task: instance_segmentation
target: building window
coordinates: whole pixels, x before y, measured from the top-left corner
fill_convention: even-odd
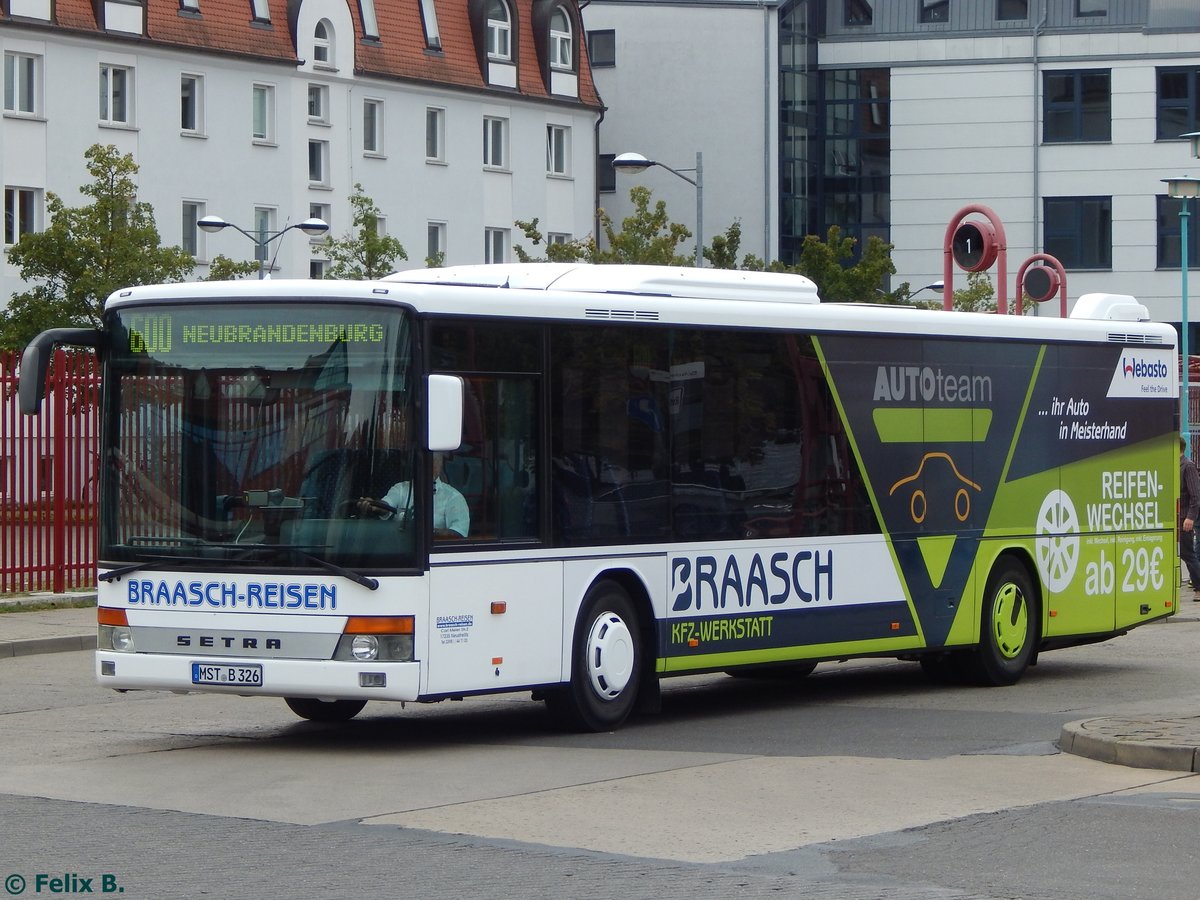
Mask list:
[[[359,4],[362,22],[363,26],[364,38],[368,40],[378,40],[379,36],[379,32],[375,7],[374,0],[359,0]]]
[[[507,160],[506,146],[507,126],[507,118],[485,117],[484,122],[483,142],[484,166],[492,168],[505,168]]]
[[[275,98],[275,90],[273,86],[260,84],[254,84],[252,91],[252,136],[254,140],[265,142],[274,142]]]
[[[502,263],[507,261],[508,238],[509,234],[508,229],[486,228],[485,233],[485,263]]]
[[[920,14],[919,19],[921,23],[946,23],[950,21],[949,12],[950,0],[917,0],[920,4]]]
[[[1180,217],[1181,205],[1185,201],[1164,196],[1157,196],[1157,267],[1163,269],[1179,269],[1181,265],[1181,224]],[[1188,269],[1200,268],[1200,228],[1195,223],[1196,203],[1190,209],[1193,225],[1189,228],[1188,243]]]
[[[328,87],[324,85],[309,84],[307,91],[307,114],[309,123],[328,124]]]
[[[427,250],[426,261],[427,265],[440,265],[444,260],[446,249],[446,222],[427,222]]]
[[[310,183],[324,186],[328,184],[328,164],[329,142],[320,140],[309,140],[308,144],[309,178]]]
[[[382,100],[367,99],[363,104],[363,149],[365,153],[375,155],[383,155],[383,115],[384,109]]]
[[[557,7],[551,16],[550,29],[550,64],[554,68],[571,70],[574,64],[571,23],[567,13],[562,7]]]
[[[320,259],[311,259],[309,265],[309,278],[315,280],[321,280],[325,278],[325,274],[328,267],[328,260]]]
[[[30,115],[37,115],[40,111],[40,95],[39,74],[41,57],[25,54],[6,52],[4,56],[4,108],[6,112]]]
[[[332,26],[327,20],[321,19],[314,28],[313,45],[313,57],[314,63],[324,67],[332,67],[334,63],[333,53]]]
[[[275,226],[275,208],[261,207],[256,207],[254,213],[254,231],[252,236],[256,243],[255,259],[262,263],[268,262],[268,242],[274,236]]]
[[[202,133],[204,129],[203,108],[203,80],[201,76],[183,74],[181,78],[181,131],[196,134]]]
[[[570,242],[572,239],[571,235],[567,233],[548,232],[546,236],[546,246],[557,245],[564,245]]]
[[[592,68],[609,67],[615,66],[615,31],[611,29],[591,31],[587,32],[588,54]]]
[[[1073,197],[1043,198],[1045,252],[1054,256],[1068,269],[1111,269],[1111,248],[1112,202],[1109,196],[1097,197]]]
[[[36,189],[6,186],[4,190],[4,245],[16,244],[23,235],[36,231],[40,191]]]
[[[1110,70],[1106,70],[1050,71],[1044,73],[1043,88],[1043,143],[1099,141],[1111,140],[1111,113]]]
[[[180,9],[187,10],[195,12],[199,12],[199,0],[179,0]]]
[[[1080,17],[1106,16],[1108,11],[1108,0],[1076,0],[1075,16]]]
[[[617,188],[616,177],[616,172],[612,164],[616,154],[600,154],[597,158],[597,171],[596,175],[597,185],[597,190],[602,193],[615,192]]]
[[[849,26],[860,26],[873,24],[873,8],[870,0],[844,0],[844,25]]]
[[[319,219],[324,222],[330,227],[330,232],[310,238],[311,242],[317,244],[322,243],[332,230],[331,213],[331,205],[320,203],[310,203],[308,217]]]
[[[191,201],[183,201],[182,209],[181,248],[195,259],[203,258],[203,239],[204,233],[197,226],[197,221],[205,215],[203,203]]]
[[[420,9],[426,41],[426,45],[429,49],[440,50],[441,46],[440,35],[434,0],[420,0]]]
[[[996,7],[996,19],[1002,21],[1025,20],[1028,18],[1028,0],[997,0]]]
[[[257,22],[270,22],[270,14],[268,0],[250,0],[251,4],[253,20]]]
[[[99,101],[99,118],[102,123],[113,124],[129,124],[132,120],[132,108],[131,94],[133,78],[133,70],[125,67],[102,64],[100,68]]]
[[[426,111],[426,161],[444,161],[444,133],[445,109],[429,107]]]
[[[504,0],[490,0],[487,13],[487,53],[489,58],[497,60],[511,60],[511,20],[508,7]]]
[[[1173,140],[1184,134],[1200,130],[1200,68],[1158,68],[1157,73],[1157,115],[1156,136],[1157,140]]]
[[[569,128],[556,125],[547,125],[547,152],[546,161],[548,174],[557,175],[569,175]]]

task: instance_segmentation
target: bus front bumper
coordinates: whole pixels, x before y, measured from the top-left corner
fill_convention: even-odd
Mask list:
[[[371,662],[258,658],[206,657],[200,654],[190,655],[131,653],[100,650],[96,652],[95,672],[98,685],[119,690],[155,690],[236,694],[244,696],[295,697],[364,700],[418,700],[420,685],[420,662]]]

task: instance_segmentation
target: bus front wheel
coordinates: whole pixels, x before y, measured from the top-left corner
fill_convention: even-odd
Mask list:
[[[1031,663],[1035,654],[1039,617],[1038,602],[1027,569],[1014,559],[1002,557],[992,570],[983,599],[979,643],[974,653],[964,658],[966,672],[973,681],[983,685],[1002,686],[1015,684]]]
[[[287,705],[298,717],[317,722],[338,722],[347,721],[352,718],[365,707],[367,700],[323,700],[312,698],[284,698]]]
[[[640,639],[638,614],[628,594],[616,582],[600,581],[590,590],[582,606],[574,641],[571,678],[569,683],[546,694],[546,702],[551,715],[562,725],[572,730],[597,732],[615,729],[623,723],[635,706],[643,665],[643,652]]]

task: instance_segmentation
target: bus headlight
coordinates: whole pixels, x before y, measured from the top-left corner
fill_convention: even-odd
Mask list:
[[[334,653],[334,660],[351,661],[407,662],[414,660],[414,618],[410,616],[387,617],[381,616],[350,616]]]
[[[379,643],[377,638],[373,635],[356,635],[352,637],[351,646],[351,653],[356,660],[364,661],[377,659],[379,654]]]
[[[100,649],[122,652],[135,652],[135,648],[131,630],[128,626],[120,626],[98,625],[97,642]]]

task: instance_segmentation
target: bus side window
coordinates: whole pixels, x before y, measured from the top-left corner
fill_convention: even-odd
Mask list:
[[[537,445],[536,412],[536,380],[526,376],[476,376],[467,377],[467,407],[463,446],[448,456],[443,466],[443,478],[463,494],[471,513],[470,541],[537,538],[539,532],[535,449]]]

